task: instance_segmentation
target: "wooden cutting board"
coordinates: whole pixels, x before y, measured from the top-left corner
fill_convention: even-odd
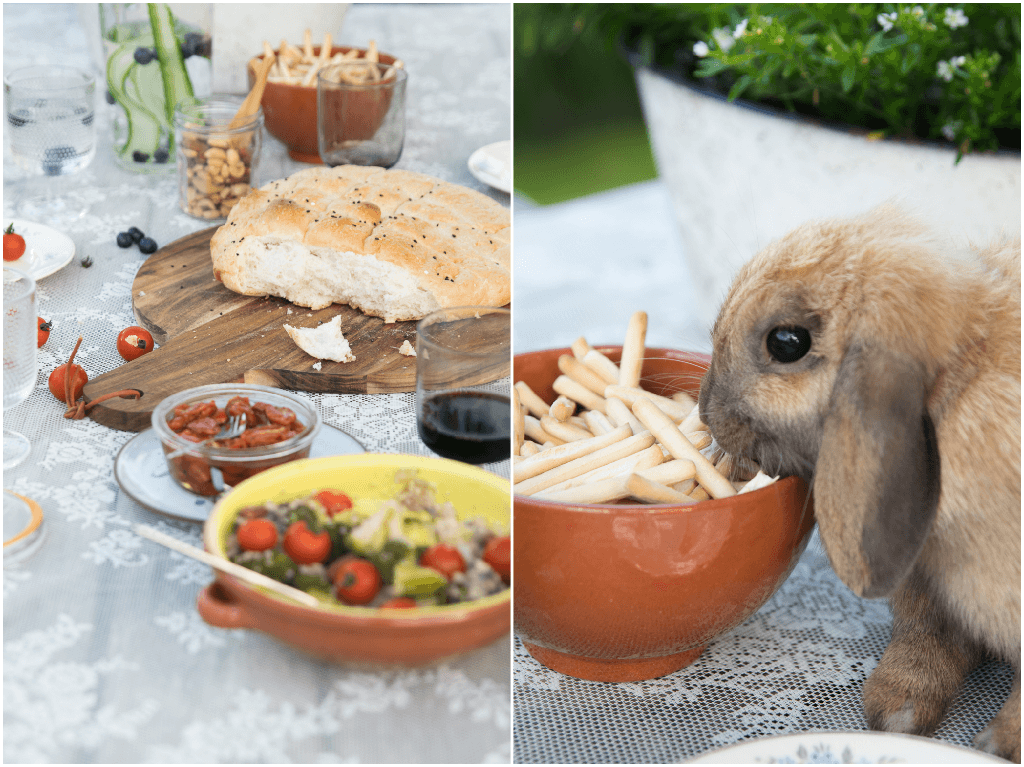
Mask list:
[[[209,244],[216,226],[173,242],[154,253],[139,270],[132,288],[133,309],[139,324],[152,332],[158,348],[89,382],[83,391],[87,402],[105,394],[131,388],[143,390],[139,400],[113,398],[95,405],[88,413],[95,420],[112,428],[138,432],[150,426],[150,414],[164,397],[195,386],[235,381],[312,392],[359,393],[409,392],[415,390],[415,358],[397,353],[404,339],[415,345],[416,321],[385,323],[348,306],[336,304],[316,312],[275,297],[253,297],[236,294],[214,279]],[[282,326],[313,327],[341,315],[341,328],[357,359],[346,364],[323,360],[320,371],[312,367],[316,360],[297,347]]]

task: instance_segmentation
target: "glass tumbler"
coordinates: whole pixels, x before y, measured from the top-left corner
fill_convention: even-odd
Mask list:
[[[418,433],[425,445],[439,455],[473,464],[491,463],[509,459],[511,454],[511,385],[510,381],[511,351],[510,313],[507,309],[471,306],[438,310],[420,320],[417,327],[416,358],[416,405]]]
[[[180,103],[176,107],[174,120],[180,207],[184,212],[194,217],[211,221],[225,219],[238,201],[256,186],[256,176],[262,145],[263,114],[261,109],[244,119],[234,120],[244,98],[236,96],[216,94],[207,98]]]
[[[333,166],[348,164],[389,168],[398,162],[403,150],[405,133],[405,96],[407,72],[396,65],[355,60],[325,68],[317,75],[317,119],[319,154],[324,163]]]

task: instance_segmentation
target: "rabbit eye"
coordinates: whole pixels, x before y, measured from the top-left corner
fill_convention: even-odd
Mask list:
[[[776,327],[769,331],[766,341],[767,349],[772,358],[782,363],[792,363],[806,355],[811,346],[811,337],[808,329],[801,327]]]

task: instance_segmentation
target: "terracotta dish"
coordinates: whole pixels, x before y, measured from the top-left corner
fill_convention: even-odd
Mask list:
[[[515,580],[514,627],[532,657],[554,670],[582,679],[610,682],[639,681],[669,674],[694,662],[711,640],[741,623],[762,606],[785,580],[805,547],[815,522],[806,484],[793,476],[754,492],[688,506],[658,505],[579,505],[514,496],[513,550]],[[657,394],[670,394],[682,388],[695,395],[710,358],[698,354],[648,347],[642,371],[642,385]],[[514,359],[514,380],[525,382],[549,403],[553,399],[558,357],[572,350],[558,349],[517,355]],[[622,347],[597,347],[617,362]]]
[[[317,89],[315,80],[311,87],[268,81],[264,90],[261,102],[266,130],[286,146],[290,157],[294,160],[307,163],[320,164],[317,128]],[[255,64],[263,59],[261,55],[250,60],[247,69],[250,90],[256,80]],[[397,58],[380,52],[379,61],[385,64],[393,64]],[[332,55],[349,52],[353,46],[333,46]],[[314,54],[319,56],[320,46],[314,46]],[[364,56],[366,48],[357,48]]]
[[[200,592],[197,607],[205,622],[223,628],[245,628],[264,632],[305,653],[328,661],[386,663],[415,666],[483,646],[510,631],[510,590],[474,601],[455,605],[383,611],[377,609],[324,603],[321,607],[311,608],[217,571],[214,581]],[[303,460],[265,471],[239,484],[216,505],[204,527],[205,550],[222,557],[232,521],[242,508],[272,500],[280,501],[304,496],[325,488],[342,489],[352,497],[392,497],[396,470],[418,468],[419,476],[436,484],[438,500],[451,500],[461,518],[482,517],[508,530],[510,512],[508,481],[479,468],[451,460],[401,455],[368,454]]]

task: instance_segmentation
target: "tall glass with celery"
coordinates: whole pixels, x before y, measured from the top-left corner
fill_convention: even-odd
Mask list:
[[[113,121],[114,152],[120,167],[137,172],[172,172],[175,166],[173,117],[176,104],[191,97],[208,95],[210,91],[211,63],[210,4],[120,3],[101,3],[99,8],[101,33],[105,58],[106,100],[115,110]]]

